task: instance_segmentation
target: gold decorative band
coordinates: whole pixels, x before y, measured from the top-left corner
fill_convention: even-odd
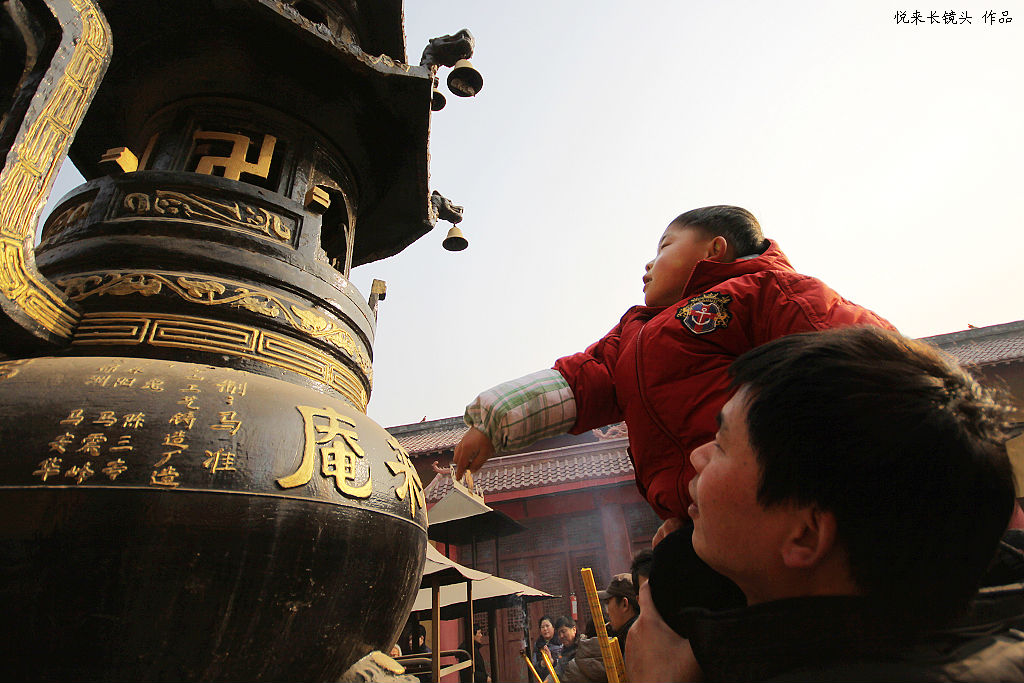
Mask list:
[[[369,397],[368,391],[355,372],[320,350],[286,336],[254,327],[192,316],[125,312],[85,313],[75,333],[72,345],[130,345],[145,344],[153,346],[183,348],[247,358],[290,371],[321,382],[333,388],[347,398],[361,411],[365,413]]]
[[[180,223],[193,223],[252,234],[276,243],[294,245],[297,224],[294,219],[269,211],[262,207],[241,202],[205,197],[198,194],[157,189],[147,192],[134,192],[127,195],[115,209],[111,222],[142,217],[151,217],[156,220],[168,219]]]
[[[345,353],[361,369],[372,387],[372,364],[368,355],[357,342],[351,333],[338,324],[291,300],[256,286],[225,279],[180,272],[131,270],[133,271],[95,271],[61,279],[56,282],[71,300],[78,302],[93,296],[120,296],[137,295],[146,297],[162,294],[172,294],[190,302],[208,306],[221,305],[243,308],[252,312],[285,322],[302,333],[331,344]]]

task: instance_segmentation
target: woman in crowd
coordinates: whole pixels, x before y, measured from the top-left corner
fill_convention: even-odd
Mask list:
[[[550,617],[546,615],[540,619],[538,623],[540,634],[533,647],[533,664],[543,679],[549,672],[542,655],[542,650],[546,650],[553,664],[557,660],[562,649],[561,643],[557,637],[553,623]]]

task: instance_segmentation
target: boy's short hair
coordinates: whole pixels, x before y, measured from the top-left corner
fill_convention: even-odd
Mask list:
[[[725,205],[716,205],[690,210],[680,215],[671,223],[700,229],[709,237],[723,236],[734,251],[734,256],[738,258],[761,253],[764,249],[765,240],[759,222],[752,213],[740,207]]]
[[[744,354],[730,367],[734,386],[748,388],[747,419],[750,443],[762,468],[757,500],[764,506],[786,503],[817,506],[836,515],[838,541],[846,552],[853,580],[865,593],[894,609],[929,621],[954,616],[974,595],[1008,524],[1014,502],[1014,483],[1004,443],[1012,409],[997,401],[958,365],[932,346],[871,326],[785,336]]]

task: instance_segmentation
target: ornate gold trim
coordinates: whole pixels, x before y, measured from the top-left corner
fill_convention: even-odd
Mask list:
[[[72,49],[72,53],[66,64],[59,62],[60,49],[45,78],[58,80],[51,90],[36,95],[43,98],[42,110],[31,122],[23,137],[11,150],[0,183],[0,292],[49,332],[63,338],[71,337],[79,313],[61,298],[56,289],[36,272],[32,250],[39,212],[45,202],[72,138],[97,88],[111,51],[111,31],[93,0],[68,0],[81,21],[81,36],[63,36],[60,47]]]
[[[121,202],[113,221],[129,218],[149,216],[159,219],[190,222],[252,234],[271,239],[276,243],[283,242],[291,245],[294,232],[289,219],[260,207],[236,201],[218,201],[195,194],[164,190],[155,190],[151,192],[135,192],[127,194]]]
[[[252,359],[308,377],[330,386],[347,398],[364,414],[369,398],[368,391],[355,372],[320,350],[286,336],[254,327],[193,316],[123,312],[85,313],[76,331],[72,345],[130,345],[147,344],[153,346],[191,349]]]
[[[365,374],[372,386],[372,363],[351,333],[340,326],[311,310],[286,302],[268,290],[225,279],[196,276],[190,273],[168,272],[123,271],[119,272],[99,271],[58,280],[57,284],[72,301],[81,301],[91,296],[114,295],[133,295],[150,296],[169,291],[190,302],[205,305],[228,305],[245,309],[270,318],[283,320],[297,330],[335,346],[352,359]],[[229,289],[234,291],[230,294],[225,294]]]

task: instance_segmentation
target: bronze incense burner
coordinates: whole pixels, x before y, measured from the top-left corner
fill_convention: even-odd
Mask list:
[[[431,229],[438,218],[428,190],[427,137],[436,64],[406,65],[401,0],[178,0],[5,0],[0,11],[3,173],[0,180],[0,443],[0,600],[7,616],[2,661],[12,680],[334,680],[361,655],[391,645],[404,623],[420,580],[426,543],[426,518],[421,483],[402,446],[364,414],[372,385],[372,347],[381,282],[366,301],[349,281],[349,269],[399,252]],[[61,200],[34,243],[38,213],[69,145],[71,157],[88,180]]]

